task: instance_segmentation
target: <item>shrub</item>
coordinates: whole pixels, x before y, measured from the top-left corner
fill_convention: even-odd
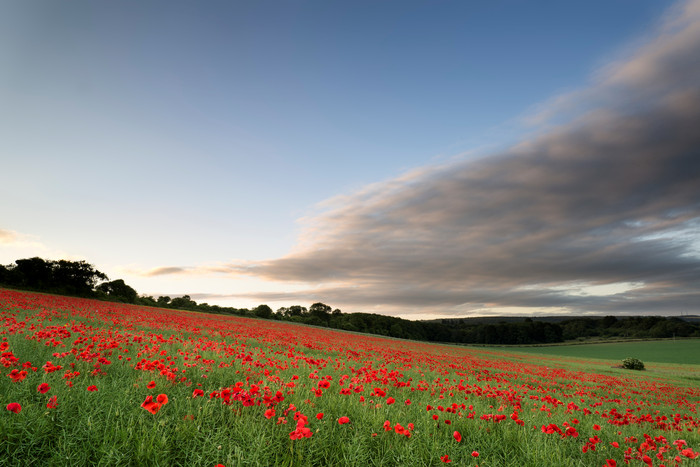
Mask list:
[[[623,368],[627,369],[638,370],[644,370],[644,363],[640,360],[636,358],[625,358],[622,363]]]

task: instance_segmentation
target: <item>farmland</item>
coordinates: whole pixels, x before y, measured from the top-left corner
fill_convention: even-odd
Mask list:
[[[594,343],[582,345],[568,345],[517,347],[510,349],[533,354],[577,357],[582,358],[604,359],[617,362],[629,356],[637,357],[645,362],[672,363],[694,365],[700,365],[700,339],[680,339],[674,340],[639,341],[631,342]]]
[[[0,289],[0,344],[3,373],[0,384],[0,464],[7,465],[257,465],[459,465],[504,466],[698,465],[700,446],[700,388],[692,378],[670,380],[653,371],[631,374],[607,365],[490,349],[473,349],[389,339],[279,322],[136,306]]]

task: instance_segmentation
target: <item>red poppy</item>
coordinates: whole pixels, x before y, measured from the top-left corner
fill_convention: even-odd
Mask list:
[[[93,392],[98,391],[98,388],[94,385],[92,385],[87,387],[87,391]]]
[[[390,405],[394,404],[395,400],[393,397],[388,397],[386,400],[386,404],[389,405]]]
[[[324,416],[324,413],[321,412],[317,414],[316,417],[318,420],[322,420]]]
[[[472,451],[471,455],[473,456],[471,457],[479,457],[479,455],[478,451]]]
[[[147,388],[150,389],[151,389],[155,388],[156,384],[155,381],[151,381],[147,384]]]
[[[168,396],[165,394],[159,394],[156,399],[159,404],[164,405],[168,403],[169,401]]]
[[[155,414],[160,410],[161,406],[161,404],[154,402],[152,396],[149,395],[141,405],[141,407],[153,414]]]
[[[37,388],[37,390],[38,392],[43,394],[50,390],[50,386],[46,383],[41,383]]]
[[[454,431],[453,436],[454,438],[457,442],[461,442],[462,441],[462,437],[460,433],[458,431]]]
[[[441,461],[444,463],[448,463],[453,462],[451,461],[453,460],[449,459],[449,455],[446,454],[446,455],[441,456]]]
[[[202,389],[195,389],[193,392],[193,398],[199,397],[203,397],[204,393]]]
[[[345,416],[339,418],[338,423],[342,425],[342,424],[346,424],[350,422],[350,421],[349,417]]]
[[[606,462],[607,463],[602,466],[604,467],[616,467],[617,465],[616,461],[613,459],[607,459]]]
[[[56,404],[57,398],[56,394],[49,399],[49,400],[46,405],[47,408],[52,409],[56,408],[57,406],[57,402]]]
[[[21,405],[19,403],[13,402],[8,404],[7,403],[6,409],[9,411],[16,413],[20,413],[22,409]]]
[[[264,416],[268,419],[269,419],[275,416],[275,410],[272,408],[270,408],[265,411]]]
[[[12,370],[11,371],[7,376],[11,378],[13,382],[20,382],[25,379],[27,375],[27,371],[25,370],[17,370],[16,368]]]

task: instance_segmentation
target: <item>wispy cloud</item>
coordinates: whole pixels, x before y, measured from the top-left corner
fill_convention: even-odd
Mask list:
[[[426,312],[456,314],[477,310],[520,307],[581,312],[680,312],[699,302],[700,258],[692,240],[700,230],[700,15],[700,0],[677,5],[645,44],[625,58],[597,71],[591,86],[554,99],[539,110],[538,122],[548,122],[565,110],[568,119],[504,151],[476,161],[461,161],[438,167],[426,167],[325,203],[323,212],[303,221],[306,228],[297,249],[285,257],[252,263],[232,263],[222,270],[253,275],[270,280],[305,282],[315,287],[291,295],[257,294],[262,299],[316,298],[355,309],[380,305],[405,314]],[[619,293],[600,293],[602,284]]]
[[[60,250],[54,249],[47,245],[37,236],[8,229],[0,229],[0,264],[8,264],[18,259],[37,256],[48,259],[84,260],[85,256],[73,254]]]
[[[143,269],[132,267],[120,267],[119,270],[125,273],[136,276],[145,277],[151,277],[173,275],[198,275],[221,274],[237,274],[242,266],[222,265],[214,265],[212,266],[165,266],[147,269]]]

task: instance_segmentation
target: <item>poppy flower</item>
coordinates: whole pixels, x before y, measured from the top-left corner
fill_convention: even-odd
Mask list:
[[[389,405],[390,405],[394,404],[395,400],[393,397],[388,397],[386,400],[386,404]]]
[[[272,408],[270,408],[265,411],[264,416],[268,419],[269,419],[275,416],[275,410]]]
[[[457,442],[461,442],[462,441],[462,437],[460,433],[458,431],[454,431],[453,436],[454,438]]]
[[[203,397],[204,393],[202,389],[195,389],[193,392],[193,398],[199,397]]]
[[[349,417],[345,416],[339,418],[338,423],[342,425],[342,424],[346,424],[350,422],[350,421]]]
[[[55,396],[54,394],[48,401],[46,405],[47,408],[52,409],[56,408],[57,406],[57,402],[56,404],[57,398],[56,394]]]
[[[317,414],[316,417],[318,420],[322,420],[324,416],[324,413],[321,412]]]
[[[42,383],[37,387],[37,391],[42,394],[43,394],[50,390],[50,386],[46,383]]]
[[[15,402],[14,402],[7,404],[6,409],[9,411],[16,413],[16,414],[21,412],[22,408],[20,404]]]
[[[98,391],[98,388],[94,385],[92,385],[87,387],[87,391],[94,392]]]
[[[603,465],[603,467],[616,467],[617,465],[616,461],[613,459],[606,459],[606,464]]]
[[[168,403],[169,401],[168,396],[165,394],[159,394],[156,399],[156,400],[159,404],[164,405]]]
[[[471,456],[477,458],[475,457],[479,457],[479,455],[478,451],[472,451]]]
[[[444,463],[448,463],[453,462],[451,461],[453,460],[449,459],[449,455],[446,454],[446,455],[441,456],[441,461]]]
[[[156,384],[155,381],[151,381],[147,384],[147,388],[150,389],[151,389],[155,388]]]
[[[149,395],[141,405],[141,407],[153,414],[155,414],[160,410],[161,406],[161,404],[153,401],[153,397]]]

